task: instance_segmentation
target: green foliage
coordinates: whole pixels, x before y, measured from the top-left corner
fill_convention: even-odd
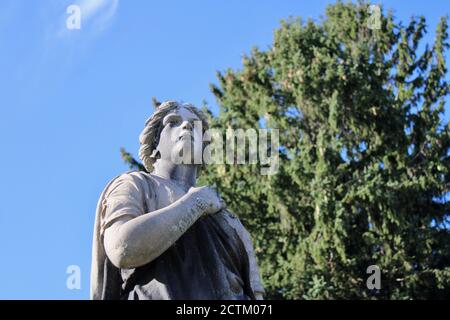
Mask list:
[[[128,164],[130,170],[145,171],[147,171],[146,170],[143,164],[138,161],[128,152],[123,148],[120,149],[120,150],[123,161]]]
[[[319,22],[291,19],[283,22],[274,34],[273,46],[264,51],[254,48],[248,56],[244,56],[242,69],[218,73],[218,84],[210,86],[220,106],[220,115],[212,120],[213,128],[277,128],[280,133],[280,165],[277,175],[261,176],[259,165],[210,165],[201,176],[202,182],[216,187],[232,211],[238,215],[252,235],[268,298],[299,299],[401,299],[450,298],[450,238],[449,225],[450,125],[443,121],[444,104],[450,88],[445,78],[447,71],[443,54],[448,47],[447,21],[443,18],[438,26],[434,46],[421,49],[420,42],[426,31],[426,20],[422,17],[415,17],[405,26],[395,21],[391,13],[381,13],[381,29],[370,29],[367,24],[370,14],[367,3],[349,4],[339,2],[328,7],[324,18]],[[367,266],[376,264],[381,268],[381,289],[373,291],[366,288]]]
[[[446,69],[443,51],[448,48],[447,19],[442,19],[437,29],[435,44],[419,52],[420,41],[425,32],[426,23],[424,17],[414,17],[406,27],[396,23],[390,13],[381,16],[381,30],[370,30],[367,24],[370,13],[367,3],[345,4],[340,2],[327,8],[326,17],[320,22],[295,20],[283,21],[274,35],[273,45],[265,51],[254,48],[249,56],[244,56],[242,70],[228,70],[218,74],[219,84],[211,86],[220,106],[220,115],[214,122],[214,127],[256,128],[262,126],[280,129],[281,162],[278,174],[271,176],[260,176],[258,166],[240,165],[211,166],[204,178],[208,183],[217,185],[231,209],[239,215],[253,236],[268,296],[274,298],[334,299],[339,298],[449,298],[450,280],[449,202],[445,196],[449,191],[449,125],[443,123],[444,99],[449,92],[449,84],[445,81]],[[381,290],[372,291],[366,288],[367,266],[377,264],[382,272]]]

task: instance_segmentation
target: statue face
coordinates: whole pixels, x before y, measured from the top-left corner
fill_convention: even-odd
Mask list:
[[[162,159],[178,164],[191,164],[198,163],[198,159],[202,159],[202,148],[203,144],[202,139],[202,133],[201,120],[187,108],[182,107],[177,110],[175,110],[166,115],[163,120],[163,130],[161,131],[159,143],[157,148]]]

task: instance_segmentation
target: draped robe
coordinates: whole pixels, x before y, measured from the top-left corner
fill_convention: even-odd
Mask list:
[[[168,182],[154,175],[142,172],[128,172],[114,179],[107,185],[98,202],[95,220],[91,272],[91,299],[118,299],[139,300],[172,299],[253,299],[264,293],[250,236],[237,217],[226,209],[214,214],[203,216],[199,219],[171,246],[157,258],[145,265],[131,269],[120,269],[112,264],[104,249],[104,231],[112,224],[125,216],[132,218],[151,212],[167,205],[162,199],[168,199],[171,203],[178,197]]]

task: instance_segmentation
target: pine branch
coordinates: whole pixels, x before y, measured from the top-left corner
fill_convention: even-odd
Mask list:
[[[126,162],[131,170],[146,171],[146,170],[143,164],[138,161],[128,152],[123,148],[120,149],[122,159]]]

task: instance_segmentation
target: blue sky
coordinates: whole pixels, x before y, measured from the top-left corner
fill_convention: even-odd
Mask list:
[[[206,1],[163,1],[83,0],[0,0],[0,139],[2,151],[0,162],[2,180],[0,184],[0,247],[1,251],[0,266],[0,299],[87,299],[89,295],[89,281],[92,229],[96,203],[103,188],[110,179],[128,169],[120,157],[119,150],[122,146],[136,155],[138,148],[138,136],[146,119],[152,112],[151,97],[156,96],[159,100],[175,99],[200,105],[204,98],[215,111],[216,103],[209,90],[209,83],[215,81],[216,70],[240,67],[242,54],[255,45],[263,49],[271,43],[274,28],[278,27],[281,19],[293,16],[319,18],[329,1]],[[449,12],[450,7],[445,1],[380,1],[388,8],[392,8],[396,16],[404,21],[412,15],[422,14],[427,17],[430,33],[425,40],[431,43],[439,17]],[[66,7],[76,2],[86,9],[80,30],[66,31]],[[81,290],[69,290],[66,286],[66,267],[77,264],[81,269]]]

